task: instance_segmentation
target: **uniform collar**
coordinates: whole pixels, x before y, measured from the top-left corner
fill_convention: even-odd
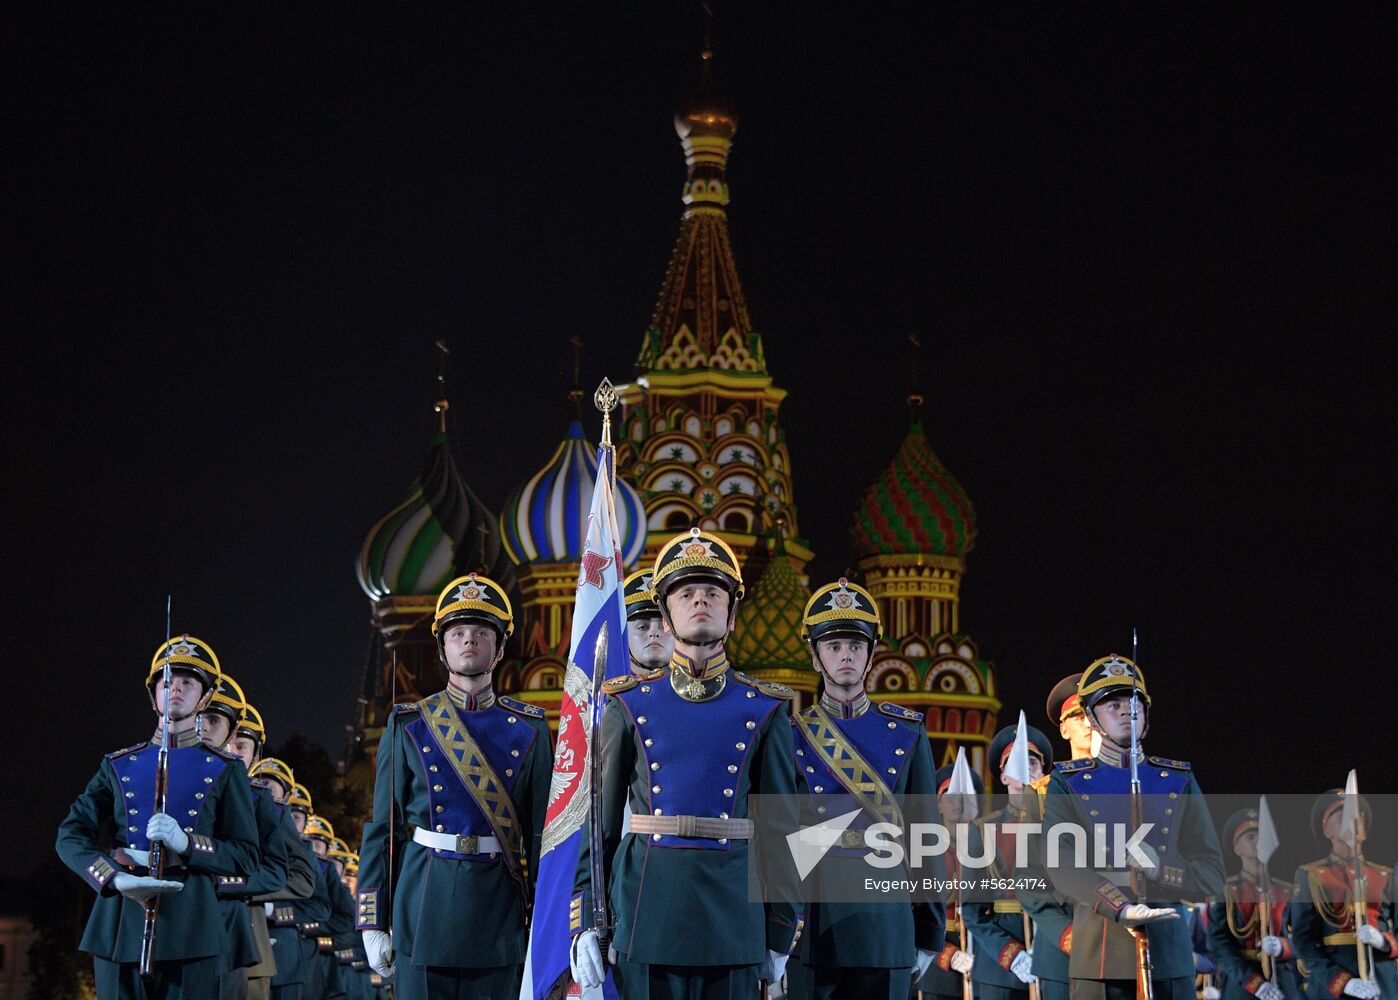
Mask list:
[[[701,666],[677,651],[673,652],[670,664],[669,678],[672,688],[684,700],[697,702],[710,700],[721,692],[726,684],[729,665],[725,652],[721,650]]]
[[[449,698],[456,707],[466,711],[481,711],[493,707],[496,702],[496,697],[493,687],[489,687],[473,695],[462,691],[449,683],[445,689]]]
[[[1119,751],[1103,741],[1096,759],[1101,763],[1112,767],[1123,768],[1129,767],[1128,755],[1127,751]],[[1142,750],[1138,750],[1136,760],[1138,765],[1144,762],[1145,756]]]
[[[847,703],[832,697],[823,690],[819,699],[822,707],[828,714],[835,718],[848,719],[856,718],[866,713],[872,706],[866,692],[860,691],[856,697]]]
[[[171,748],[176,749],[186,748],[200,745],[201,741],[198,734],[198,727],[196,726],[185,731],[172,734]],[[161,731],[158,725],[150,742],[156,746],[161,746]]]
[[[680,672],[688,678],[703,679],[713,678],[727,670],[729,666],[725,651],[721,649],[705,662],[700,664],[677,651],[672,652],[671,663],[671,668]]]

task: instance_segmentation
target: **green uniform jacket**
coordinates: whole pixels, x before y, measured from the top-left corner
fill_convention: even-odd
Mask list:
[[[1180,913],[1179,919],[1148,924],[1148,939],[1155,980],[1194,977],[1193,946],[1186,907],[1170,900],[1207,898],[1221,893],[1225,879],[1218,836],[1200,788],[1186,762],[1148,756],[1139,766],[1147,821],[1155,824],[1146,842],[1156,847],[1171,885],[1151,902],[1151,882],[1145,882],[1146,901],[1156,906],[1171,906]],[[1066,837],[1060,841],[1065,849],[1058,867],[1049,873],[1054,886],[1075,902],[1070,973],[1072,978],[1093,980],[1134,979],[1136,972],[1135,938],[1115,917],[1130,902],[1124,890],[1125,872],[1074,866]],[[1129,822],[1129,769],[1105,747],[1100,756],[1055,764],[1047,787],[1045,831],[1060,823],[1075,824],[1090,834],[1094,823]]]
[[[464,854],[427,847],[412,840],[413,827],[460,835],[492,835],[490,825],[444,753],[431,739],[427,721],[417,706],[397,706],[379,745],[373,819],[364,827],[358,889],[358,929],[392,929],[394,948],[414,964],[463,968],[499,967],[523,963],[527,948],[526,918],[529,889],[512,876],[502,854]],[[508,698],[493,698],[474,710],[457,706],[460,719],[508,790],[529,867],[537,863],[552,771],[550,736],[543,710]],[[396,843],[389,850],[389,817],[392,812]],[[399,870],[389,876],[390,856]]]
[[[608,698],[599,730],[602,837],[614,946],[633,963],[687,966],[736,966],[762,963],[768,949],[787,955],[796,942],[803,915],[795,871],[766,874],[769,888],[781,883],[780,899],[766,904],[749,899],[749,841],[735,838],[724,845],[712,840],[621,833],[627,801],[634,813],[749,818],[749,794],[794,796],[797,790],[790,719],[785,699],[753,680],[733,671],[717,696],[705,701],[680,700],[667,676],[656,676]],[[590,833],[586,823],[575,881],[573,934],[583,930],[579,915],[591,913]]]
[[[307,973],[297,921],[295,902],[310,898],[317,886],[317,865],[309,845],[302,840],[287,809],[279,806],[282,834],[289,855],[289,874],[286,888],[280,892],[254,902],[259,905],[263,902],[274,902],[274,911],[268,927],[277,966],[272,986],[290,986],[304,983]]]
[[[162,896],[155,940],[156,961],[180,961],[222,955],[229,947],[214,880],[218,876],[248,876],[257,869],[260,856],[251,785],[240,759],[199,745],[170,750],[170,789],[167,810],[187,827],[191,842],[189,856],[167,867],[166,878],[184,883],[183,890]],[[149,741],[106,756],[59,828],[55,849],[63,861],[99,893],[79,947],[84,951],[115,963],[139,963],[144,921],[144,907],[120,895],[110,883],[123,868],[114,856],[123,847],[146,850],[145,828],[154,804],[153,759],[158,747]],[[106,825],[114,826],[115,836],[111,854],[103,850],[101,832]]]
[[[1349,892],[1353,865],[1332,854],[1328,858],[1300,867],[1295,875],[1295,892],[1290,905],[1291,943],[1297,957],[1309,972],[1307,995],[1313,1000],[1342,997],[1345,983],[1358,975],[1358,952],[1353,939],[1354,928],[1352,910],[1344,904],[1351,898]],[[1384,998],[1398,996],[1398,974],[1394,961],[1397,948],[1393,870],[1384,866],[1365,863],[1366,893],[1369,899],[1369,921],[1384,935],[1389,950],[1371,949],[1373,977]],[[1333,935],[1348,935],[1348,942],[1337,942]]]
[[[253,895],[278,892],[286,887],[289,870],[289,855],[280,828],[280,817],[276,805],[265,790],[253,787],[252,791],[261,855],[259,867],[248,876],[219,876],[216,881],[220,903],[225,913],[229,943],[225,958],[226,970],[258,965],[268,957],[263,955],[261,945],[247,901]]]

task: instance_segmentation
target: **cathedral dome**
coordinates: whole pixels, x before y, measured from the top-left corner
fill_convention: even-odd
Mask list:
[[[734,106],[718,90],[714,78],[714,52],[706,47],[702,54],[702,73],[700,87],[693,96],[682,104],[676,112],[674,122],[676,131],[680,139],[704,136],[710,136],[731,140],[738,128],[738,115]]]
[[[517,490],[506,503],[499,520],[505,548],[515,563],[564,563],[581,561],[593,491],[598,473],[597,449],[587,442],[579,420],[571,421],[567,434],[547,463]],[[615,497],[621,555],[625,566],[634,566],[644,551],[647,530],[644,504],[635,488],[618,476]]]
[[[376,523],[365,538],[357,564],[358,582],[371,601],[393,596],[437,594],[452,579],[471,572],[482,572],[508,590],[514,585],[514,568],[502,550],[496,519],[459,475],[444,429],[434,434],[426,465],[405,499]]]
[[[801,582],[780,544],[753,589],[750,597],[741,603],[733,641],[733,658],[740,670],[747,671],[808,666],[810,662],[809,649],[800,636],[801,620],[811,593]]]
[[[915,419],[897,453],[880,478],[867,489],[863,503],[855,512],[852,533],[854,554],[857,559],[885,555],[934,555],[961,559],[972,549],[976,532],[975,514],[966,492],[936,456],[925,437],[920,420]]]

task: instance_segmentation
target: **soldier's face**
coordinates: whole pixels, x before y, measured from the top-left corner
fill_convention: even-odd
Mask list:
[[[161,678],[157,678],[155,685],[155,703],[157,712],[164,713],[167,700],[172,721],[182,721],[190,718],[195,714],[199,704],[203,697],[204,689],[200,681],[192,675],[181,672],[172,672],[168,691]]]
[[[1233,848],[1238,857],[1245,860],[1257,860],[1257,829],[1250,829],[1236,836],[1233,842]]]
[[[258,777],[253,779],[253,784],[257,787],[264,789],[269,793],[275,803],[282,805],[286,804],[288,792],[279,781]]]
[[[453,674],[465,676],[477,676],[490,671],[495,663],[497,648],[497,637],[494,629],[479,622],[464,622],[450,627],[444,637],[444,651],[448,670]]]
[[[242,735],[235,735],[229,745],[229,749],[243,760],[246,767],[250,769],[257,761],[257,755],[258,745],[256,740],[250,737]]]
[[[631,657],[638,663],[649,669],[654,669],[664,666],[669,662],[674,646],[674,638],[664,629],[662,619],[657,615],[630,620],[627,624],[628,644]]]
[[[322,840],[315,838],[310,838],[310,842],[313,853],[318,857],[325,857],[328,850],[328,845]]]
[[[1118,747],[1125,748],[1129,746],[1131,739],[1131,712],[1133,696],[1129,690],[1120,693],[1108,695],[1098,702],[1093,711],[1104,738],[1110,741]],[[1139,703],[1137,726],[1138,732],[1144,731],[1146,720],[1146,707],[1142,699]]]
[[[701,580],[676,586],[665,598],[673,633],[677,639],[693,645],[705,645],[717,642],[726,635],[730,627],[730,597],[726,589],[716,583]]]
[[[304,833],[307,817],[305,813],[299,810],[292,810],[293,821],[298,833]]]
[[[1060,734],[1070,745],[1074,751],[1075,756],[1090,755],[1089,750],[1091,745],[1092,731],[1084,712],[1077,711],[1060,722]]]
[[[817,669],[821,671],[830,683],[845,688],[862,685],[864,673],[869,661],[869,643],[864,639],[840,636],[818,640],[814,651]]]
[[[1035,781],[1043,777],[1043,764],[1039,757],[1032,753],[1028,757],[1028,771],[1031,781]],[[1010,777],[1002,770],[1000,777],[1002,782],[1011,795],[1020,795],[1023,791],[1025,785]]]
[[[207,746],[221,749],[228,743],[232,730],[231,722],[221,713],[211,712],[206,712],[200,714],[200,739]]]
[[[968,822],[975,817],[976,810],[973,801],[967,802],[973,797],[963,794],[953,794],[944,792],[939,795],[938,799],[940,816],[945,824],[954,824],[964,820]]]
[[[344,864],[340,859],[336,858],[331,860],[339,877],[343,882],[345,873]]]

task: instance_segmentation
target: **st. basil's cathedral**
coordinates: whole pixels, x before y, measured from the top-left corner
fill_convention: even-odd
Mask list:
[[[749,313],[728,233],[726,167],[739,117],[713,84],[712,53],[705,51],[701,88],[674,116],[687,167],[679,232],[631,381],[618,387],[616,500],[626,572],[649,565],[664,541],[695,525],[721,536],[740,556],[748,589],[728,651],[736,669],[795,688],[798,708],[813,701],[818,687],[810,652],[800,637],[800,619],[812,589],[805,570],[814,553],[801,533],[790,457],[778,410],[788,391],[776,385]],[[419,476],[404,499],[369,529],[358,558],[358,582],[370,601],[374,630],[353,728],[348,783],[364,789],[371,785],[374,752],[393,698],[408,702],[440,688],[443,674],[429,626],[439,590],[458,575],[479,570],[509,588],[518,627],[496,676],[496,690],[544,708],[556,727],[590,499],[598,469],[596,445],[585,438],[574,386],[575,415],[547,462],[514,490],[498,514],[484,505],[459,473],[448,432],[448,400],[437,400],[437,423]],[[879,604],[885,630],[867,683],[872,698],[922,711],[939,763],[949,763],[963,746],[972,766],[986,778],[986,748],[999,726],[995,670],[960,624],[959,589],[976,533],[975,514],[965,490],[935,455],[917,416],[918,397],[911,396],[911,425],[897,452],[853,513],[850,563]]]

